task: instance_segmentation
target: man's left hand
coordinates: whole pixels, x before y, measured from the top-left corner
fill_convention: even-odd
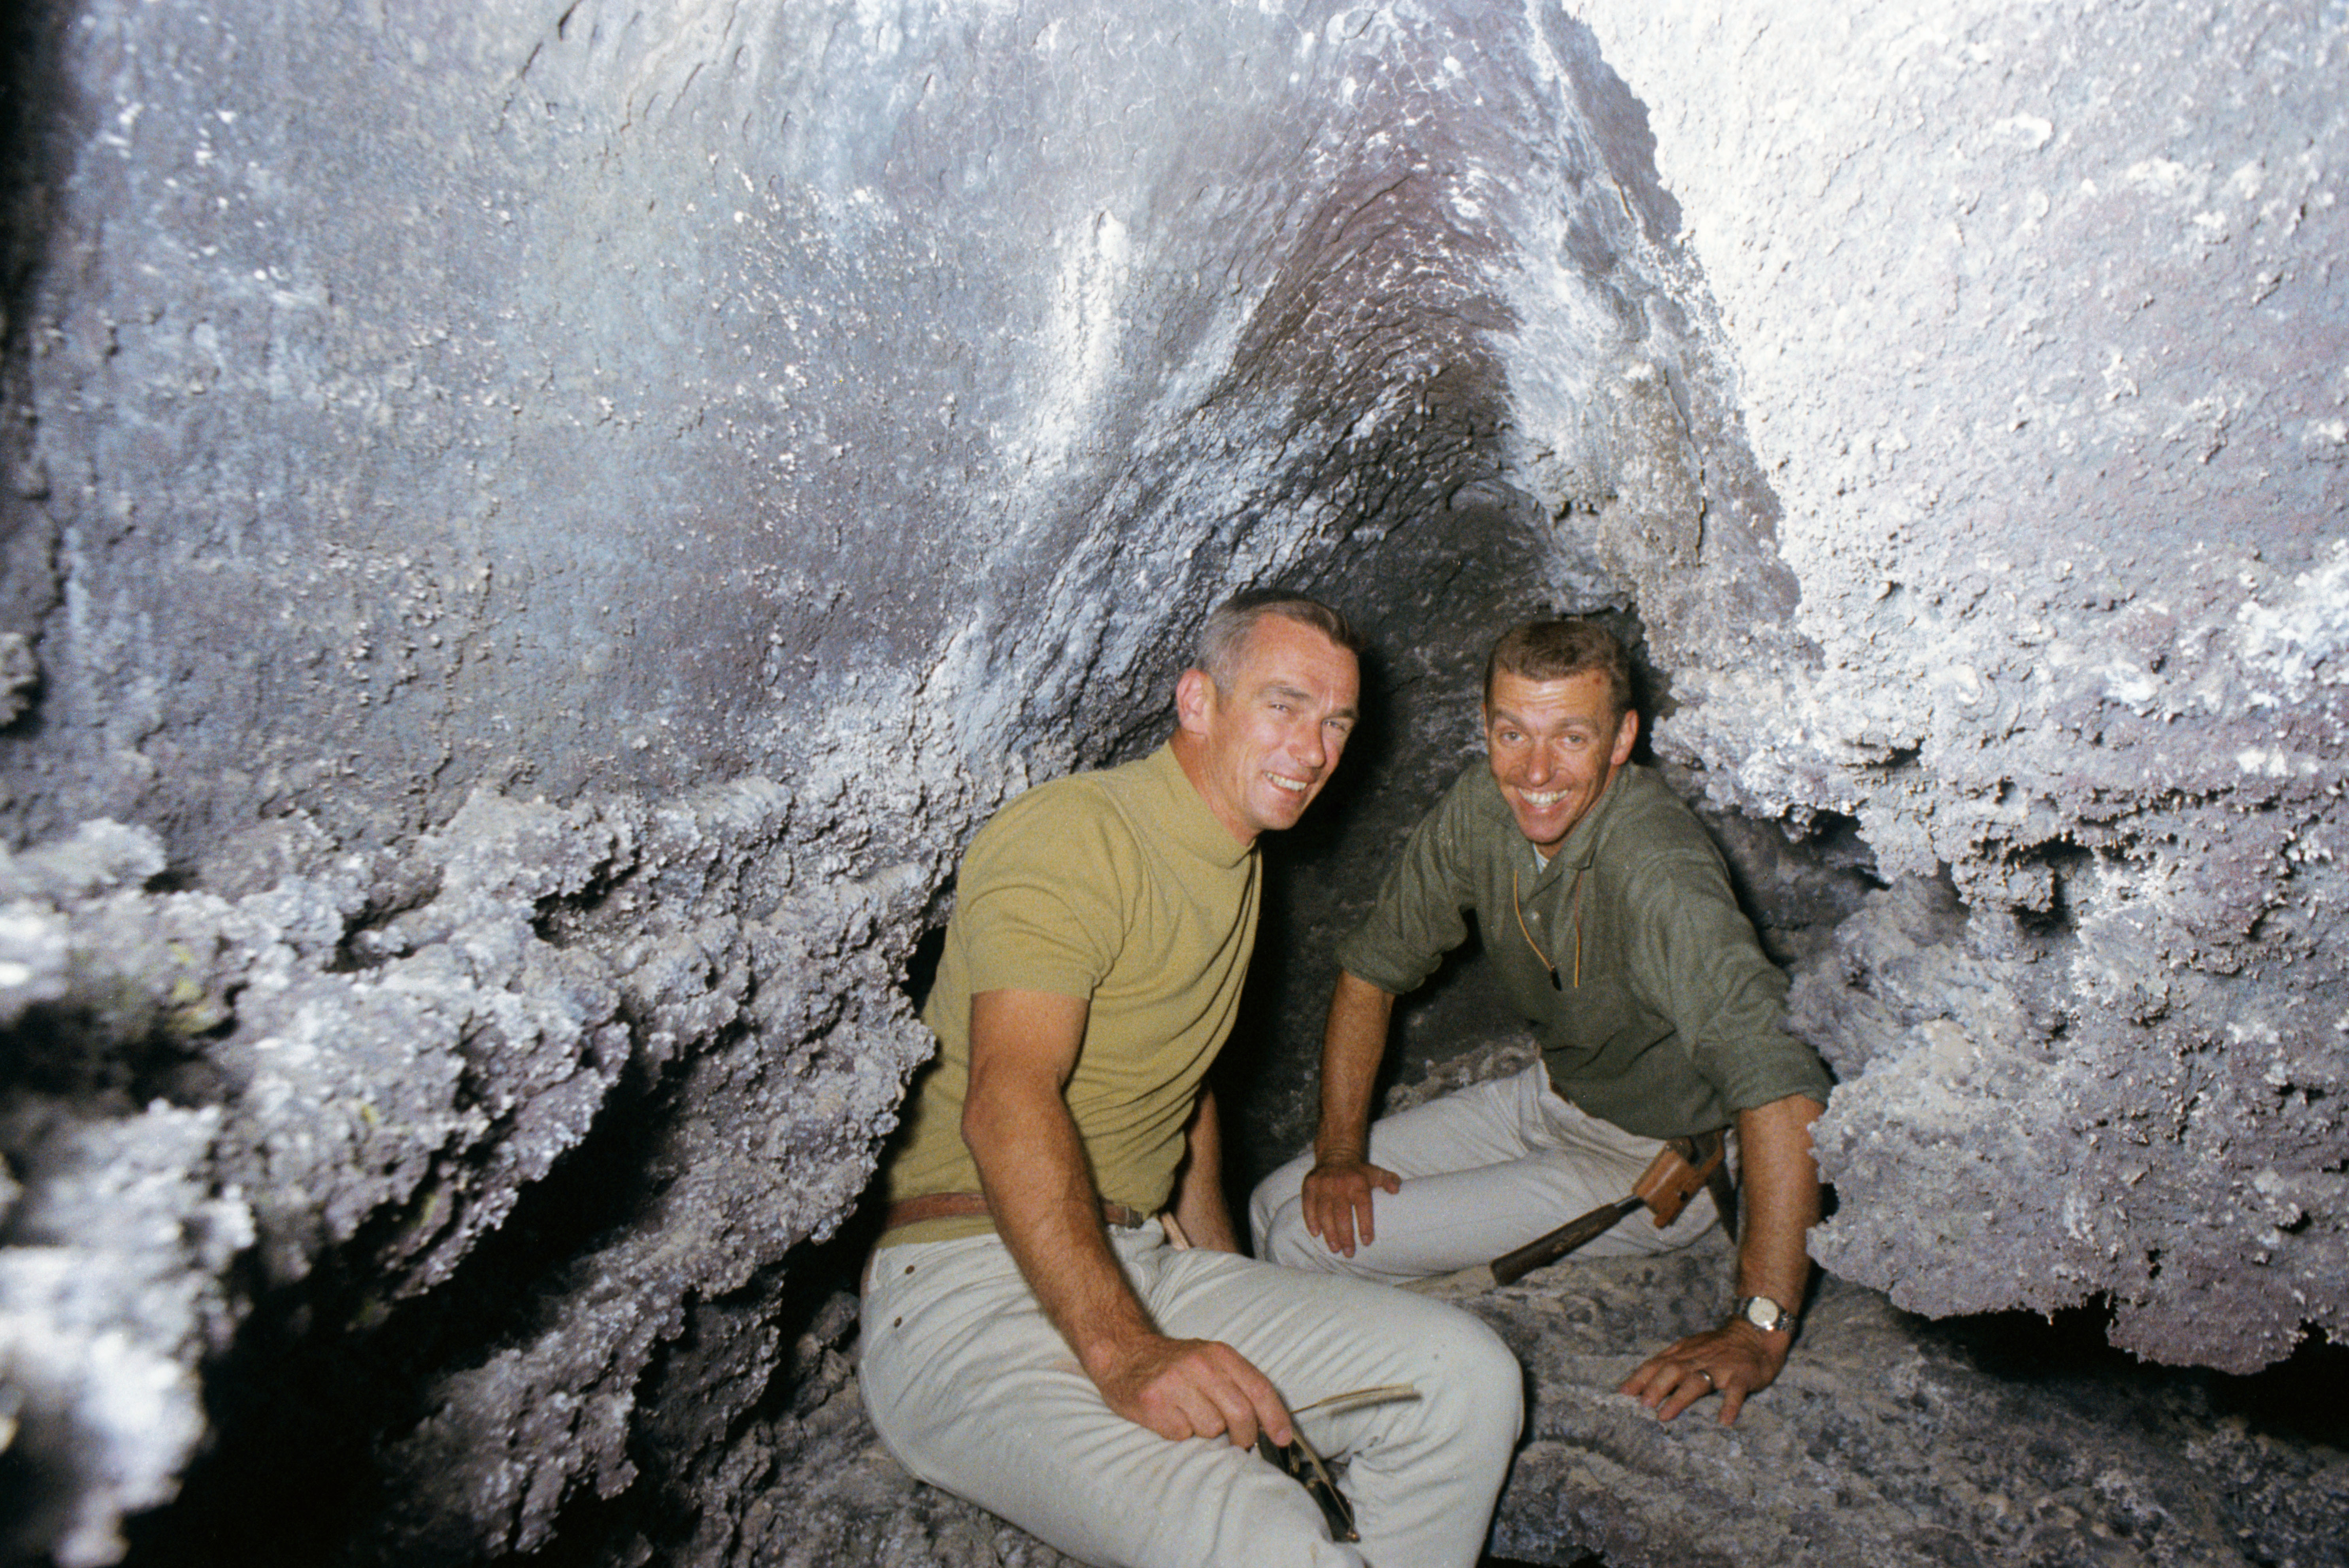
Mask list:
[[[1668,1421],[1704,1397],[1716,1392],[1723,1397],[1720,1425],[1733,1425],[1747,1396],[1771,1384],[1784,1367],[1794,1336],[1766,1332],[1748,1323],[1734,1322],[1719,1328],[1684,1338],[1646,1361],[1618,1389],[1636,1398]]]

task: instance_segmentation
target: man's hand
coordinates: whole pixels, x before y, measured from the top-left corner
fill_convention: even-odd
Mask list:
[[[1341,968],[1334,988],[1325,1030],[1321,1065],[1320,1112],[1315,1141],[1316,1164],[1302,1184],[1299,1213],[1309,1233],[1322,1240],[1330,1251],[1351,1258],[1358,1244],[1373,1242],[1372,1190],[1399,1191],[1400,1177],[1368,1161],[1365,1154],[1370,1106],[1395,997]]]
[[[1113,1411],[1171,1440],[1226,1436],[1236,1447],[1252,1448],[1260,1431],[1278,1445],[1286,1445],[1295,1434],[1288,1412],[1268,1378],[1235,1349],[1224,1343],[1151,1335],[1115,1350],[1094,1353],[1086,1358],[1085,1368]]]
[[[1401,1179],[1395,1174],[1358,1157],[1326,1160],[1317,1163],[1302,1182],[1301,1214],[1308,1232],[1322,1240],[1331,1252],[1351,1258],[1356,1250],[1358,1234],[1362,1245],[1374,1242],[1373,1188],[1392,1194],[1399,1191]]]
[[[1794,1095],[1738,1113],[1738,1135],[1743,1154],[1745,1224],[1739,1253],[1738,1286],[1740,1295],[1763,1295],[1782,1304],[1801,1302],[1811,1270],[1806,1249],[1807,1233],[1820,1216],[1819,1183],[1812,1152],[1811,1128],[1823,1108],[1806,1095]],[[1794,1338],[1792,1332],[1767,1332],[1741,1318],[1720,1328],[1687,1337],[1651,1358],[1619,1387],[1669,1420],[1713,1391],[1722,1394],[1721,1425],[1733,1424],[1746,1398],[1773,1383],[1784,1366]]]
[[[1735,1320],[1723,1327],[1686,1337],[1650,1358],[1619,1387],[1619,1391],[1635,1397],[1667,1421],[1714,1391],[1723,1395],[1720,1425],[1733,1425],[1747,1396],[1771,1384],[1784,1367],[1794,1337],[1791,1333],[1768,1333],[1749,1323]]]

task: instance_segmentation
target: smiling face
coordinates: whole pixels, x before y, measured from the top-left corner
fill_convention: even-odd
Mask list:
[[[1536,681],[1505,669],[1495,672],[1484,714],[1490,766],[1521,831],[1546,857],[1556,853],[1574,827],[1600,798],[1616,770],[1629,760],[1638,731],[1637,711],[1615,713],[1609,679],[1604,671],[1591,670],[1561,678]]]
[[[1224,686],[1196,668],[1185,672],[1177,686],[1176,756],[1213,813],[1239,841],[1251,843],[1261,831],[1293,827],[1334,769],[1357,716],[1359,676],[1355,657],[1318,630],[1278,614],[1264,614],[1255,622]]]

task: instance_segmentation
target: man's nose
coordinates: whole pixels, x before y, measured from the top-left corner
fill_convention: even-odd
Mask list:
[[[1537,743],[1530,749],[1526,774],[1527,784],[1537,786],[1548,780],[1556,770],[1557,759],[1547,744]]]

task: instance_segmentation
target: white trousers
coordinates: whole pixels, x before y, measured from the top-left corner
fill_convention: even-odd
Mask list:
[[[1390,1284],[1422,1278],[1490,1261],[1600,1205],[1629,1194],[1662,1145],[1578,1109],[1553,1090],[1539,1061],[1519,1074],[1474,1086],[1372,1123],[1369,1135],[1369,1160],[1402,1178],[1399,1192],[1372,1192],[1374,1241],[1347,1258],[1305,1230],[1300,1189],[1314,1162],[1310,1150],[1263,1180],[1250,1198],[1250,1222],[1258,1257],[1290,1268],[1330,1271]],[[1658,1230],[1651,1215],[1639,1211],[1579,1250],[1579,1256],[1618,1256],[1673,1251],[1698,1240],[1719,1222],[1712,1198],[1699,1193],[1671,1226]]]
[[[1256,1453],[1221,1439],[1171,1441],[1112,1412],[1043,1312],[998,1237],[886,1247],[868,1268],[859,1352],[862,1393],[881,1439],[914,1475],[976,1502],[1076,1559],[1105,1567],[1371,1564],[1377,1568],[1469,1568],[1477,1561],[1522,1420],[1522,1374],[1512,1354],[1482,1322],[1443,1303],[1337,1277],[1287,1271],[1225,1253],[1170,1248],[1154,1222],[1112,1235],[1112,1247],[1142,1301],[1165,1334],[1227,1342],[1267,1375],[1292,1410],[1334,1394],[1397,1382],[1415,1386],[1421,1398],[1298,1418],[1318,1452],[1346,1463],[1341,1488],[1356,1511],[1360,1546],[1332,1543],[1317,1504],[1300,1486]]]

